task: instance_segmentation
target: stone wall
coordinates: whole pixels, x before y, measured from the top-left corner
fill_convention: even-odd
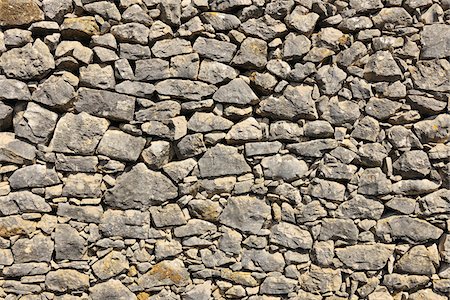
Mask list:
[[[7,300],[158,300],[248,299],[253,300],[358,300],[449,300],[450,288],[450,0],[72,0],[0,0],[0,298]]]

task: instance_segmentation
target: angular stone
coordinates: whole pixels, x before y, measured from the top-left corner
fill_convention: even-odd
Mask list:
[[[157,41],[151,49],[154,56],[158,58],[165,58],[177,55],[186,54],[191,53],[193,49],[190,42],[186,40],[178,38],[168,39]]]
[[[368,168],[361,173],[359,182],[358,187],[358,193],[366,195],[382,195],[390,193],[392,190],[392,185],[390,180],[386,178],[386,176],[380,168]]]
[[[51,168],[48,168],[44,165],[38,165],[34,165],[26,166],[17,170],[10,176],[9,181],[10,185],[12,189],[17,189],[37,187],[44,187],[59,184],[60,180],[55,170]]]
[[[188,270],[185,267],[183,262],[179,259],[172,260],[165,260],[160,262],[155,265],[146,273],[140,277],[137,281],[139,286],[145,289],[150,289],[155,287],[164,286],[170,286],[174,285],[179,286],[184,286],[188,285],[191,281]]]
[[[105,282],[98,283],[93,286],[89,289],[92,300],[107,300],[111,299],[126,300],[124,299],[131,300],[136,300],[138,299],[135,294],[130,291],[127,287],[123,285],[121,281],[114,279],[112,279]]]
[[[427,247],[423,245],[419,245],[413,247],[398,260],[395,265],[395,270],[400,273],[414,274],[421,275],[428,275],[430,276],[436,273],[436,268],[439,264],[440,257],[437,251],[436,245],[431,246],[427,248]]]
[[[238,76],[239,72],[235,69],[225,64],[218,62],[207,60],[203,60],[201,63],[199,72],[198,79],[212,84],[218,84],[232,80]]]
[[[21,216],[15,215],[14,216],[0,217],[0,237],[6,238],[18,235],[27,235],[33,232],[36,228],[36,223],[28,220],[24,220]]]
[[[311,46],[311,42],[308,38],[303,35],[296,35],[292,33],[287,35],[283,45],[283,59],[288,60],[298,60],[309,51]]]
[[[23,82],[18,80],[13,79],[9,79],[3,78],[4,79],[0,79],[0,89],[2,90],[2,94],[0,96],[0,100],[20,100],[27,101],[29,100],[31,95],[27,85]]]
[[[213,113],[195,112],[193,116],[189,120],[187,124],[189,130],[196,132],[201,132],[203,133],[213,131],[223,131],[229,129],[233,124],[233,122],[227,119],[217,115]]]
[[[117,275],[121,273],[129,268],[129,264],[127,259],[124,255],[117,251],[112,251],[92,265],[92,269],[95,275],[102,280],[108,279]]]
[[[121,20],[121,16],[119,11],[115,4],[105,1],[100,1],[96,2],[90,3],[84,5],[84,9],[88,12],[92,14],[97,14],[106,19],[110,19],[119,21]]]
[[[116,83],[115,80],[113,67],[109,65],[90,64],[88,66],[82,67],[79,69],[80,74],[80,86],[84,86],[89,88],[108,89],[113,89]]]
[[[181,238],[195,236],[203,236],[211,234],[217,232],[217,228],[216,225],[207,221],[199,219],[190,219],[186,224],[175,228],[174,231],[174,236],[178,238]]]
[[[14,126],[14,131],[16,135],[20,137],[25,138],[31,142],[36,144],[41,143],[45,144],[49,139],[55,127],[59,115],[34,103],[29,102],[24,110],[16,113],[13,120]]]
[[[300,6],[297,6],[286,19],[288,25],[304,35],[309,36],[312,32],[319,18],[319,15],[315,13],[309,13],[305,12],[305,9]]]
[[[428,60],[418,61],[415,66],[411,68],[410,72],[415,86],[420,89],[433,91],[438,92],[450,92],[450,82],[448,79],[450,76],[450,62],[444,59],[436,59],[434,60]]]
[[[79,173],[75,174],[70,174],[65,182],[62,193],[63,196],[70,197],[86,198],[93,197],[100,197],[102,193],[101,188],[102,178],[102,174],[88,174]]]
[[[339,290],[342,283],[341,271],[328,268],[322,268],[311,264],[310,270],[305,273],[301,275],[300,280],[302,288],[310,292],[319,292],[321,293],[334,292]]]
[[[344,199],[345,190],[345,186],[339,183],[331,181],[320,179],[316,179],[310,183],[309,188],[309,194],[316,198],[324,199],[332,201],[337,201],[342,202]]]
[[[39,234],[30,239],[22,238],[16,241],[12,247],[12,251],[14,256],[14,260],[16,263],[35,262],[50,262],[52,258],[52,254],[54,250],[54,243],[50,237]]]
[[[232,14],[229,14],[217,12],[205,12],[201,14],[201,18],[204,23],[209,24],[217,31],[226,31],[237,28],[241,23],[241,21],[237,17]]]
[[[165,79],[170,77],[169,62],[162,59],[157,58],[148,59],[140,60],[136,61],[135,78],[138,80],[143,80],[148,81]]]
[[[75,103],[75,109],[79,112],[85,112],[100,117],[104,117],[116,121],[131,121],[133,118],[135,106],[135,98],[130,96],[120,94],[108,91],[99,90],[87,88],[80,88],[78,91],[79,95],[77,100]]]
[[[322,219],[322,225],[318,239],[322,241],[329,240],[337,240],[356,241],[358,238],[359,231],[358,229],[352,220],[344,219]]]
[[[367,103],[365,107],[365,112],[369,115],[379,120],[384,120],[395,114],[400,108],[401,107],[401,103],[392,101],[387,99],[381,98],[372,97]]]
[[[70,37],[74,39],[88,40],[91,36],[100,34],[100,30],[98,25],[94,17],[90,16],[84,16],[82,17],[73,17],[65,18],[63,23],[61,26],[61,31],[62,35],[66,37]]]
[[[83,154],[93,154],[101,138],[106,131],[109,125],[108,121],[102,118],[95,117],[90,115],[85,112],[78,114],[67,113],[58,121],[53,138],[50,143],[49,148],[56,152]],[[72,138],[67,139],[68,135]]]
[[[289,144],[287,147],[288,150],[297,154],[301,156],[314,157],[320,158],[327,152],[337,147],[338,145],[337,141],[333,139],[316,139],[311,141]]]
[[[375,81],[373,82],[384,81],[392,82],[402,79],[402,72],[389,51],[379,51],[374,54],[370,56],[364,68],[364,78],[369,81]]]
[[[20,191],[16,192],[12,192],[5,196],[0,197],[0,211],[2,215],[11,215],[15,214],[24,213],[43,212],[43,213],[51,211],[51,207],[45,200],[45,199],[28,191]]]
[[[36,155],[36,148],[29,144],[16,139],[13,133],[5,132],[0,134],[0,161],[13,163],[22,164],[33,161]]]
[[[413,300],[420,300],[424,299],[435,300],[446,300],[446,296],[443,296],[434,292],[433,290],[429,288],[430,289],[425,289],[417,291],[418,292],[411,293],[408,299]]]
[[[163,81],[158,82],[155,86],[156,92],[159,94],[169,96],[180,99],[185,100],[200,100],[212,94],[216,91],[216,87],[199,81],[195,81],[179,79],[168,79]]]
[[[143,150],[141,156],[144,161],[149,168],[154,169],[159,169],[166,164],[171,160],[172,156],[171,146],[169,142],[165,141],[155,141],[150,143],[150,146]]]
[[[72,1],[68,0],[43,0],[42,3],[44,12],[46,17],[59,23],[63,23],[62,22],[64,18],[64,15],[73,11],[73,5]]]
[[[389,8],[384,8],[379,11],[379,13],[372,17],[373,22],[376,27],[386,29],[390,27],[397,27],[408,26],[412,24],[412,18],[409,14],[404,8],[400,7],[387,7]]]
[[[190,54],[180,55],[172,57],[170,63],[170,69],[172,77],[189,79],[193,79],[193,80],[197,79],[200,63],[199,55],[196,53],[192,53]]]
[[[254,156],[265,155],[276,154],[281,149],[282,145],[280,142],[276,141],[272,142],[262,142],[246,143],[245,146],[245,155],[248,156]]]
[[[233,57],[234,53],[236,52],[237,46],[231,43],[217,40],[213,39],[209,39],[201,37],[198,37],[195,42],[193,46],[194,51],[198,53],[201,57],[209,59],[215,61],[225,63],[229,63]]]
[[[262,140],[263,136],[262,128],[260,124],[257,120],[252,117],[249,117],[238,123],[237,123],[230,129],[225,137],[226,141],[230,144],[237,143],[242,143]]]
[[[350,0],[350,7],[356,10],[356,12],[361,13],[373,11],[382,8],[383,6],[382,2],[379,0]]]
[[[259,100],[257,96],[245,81],[241,78],[234,79],[227,84],[222,86],[215,92],[213,96],[213,100],[223,103],[240,104],[238,105],[255,104]]]
[[[270,237],[269,235],[270,242],[290,249],[311,249],[313,242],[311,235],[308,231],[301,228],[295,225],[286,222],[282,222],[271,227]]]
[[[170,0],[162,2],[158,6],[158,8],[161,12],[161,16],[160,16],[162,21],[170,25],[175,26],[180,25],[180,20],[182,13],[182,6],[180,2],[176,0]]]
[[[204,178],[207,177],[215,177],[231,175],[238,175],[252,171],[249,165],[247,164],[243,155],[239,153],[237,148],[220,144],[219,144],[209,149],[199,160],[198,163],[200,173],[200,177]]]
[[[390,242],[400,240],[415,244],[436,240],[443,234],[443,230],[423,220],[407,216],[392,216],[380,220],[377,222],[376,231],[377,236],[386,242]]]
[[[80,291],[87,290],[89,287],[89,276],[78,271],[70,269],[57,269],[59,270],[49,272],[45,278],[45,284],[47,288],[51,291],[59,292]]]
[[[262,159],[261,164],[262,165],[265,178],[270,179],[282,179],[288,182],[296,180],[301,178],[305,176],[308,170],[308,166],[304,161],[296,159],[294,156],[290,155],[278,155],[274,156],[268,157]]]
[[[106,192],[104,198],[105,203],[111,207],[124,209],[141,208],[151,205],[157,205],[162,203],[167,200],[172,199],[178,196],[178,192],[177,189],[169,179],[161,173],[150,170],[141,162],[133,167],[130,171],[124,173],[118,177],[115,186]]]
[[[396,194],[407,195],[418,195],[427,194],[438,190],[441,184],[439,182],[435,182],[428,179],[412,179],[408,180],[404,180],[397,182],[392,185],[392,192]]]
[[[388,289],[402,291],[414,290],[420,287],[424,287],[429,281],[429,278],[426,276],[414,275],[410,275],[398,274],[392,273],[394,274],[386,274],[383,279],[383,283]]]
[[[335,212],[338,217],[354,219],[373,219],[377,220],[381,218],[384,210],[384,206],[379,202],[374,200],[368,199],[360,195],[356,195],[355,197],[342,203]]]
[[[37,275],[42,275],[48,273],[50,270],[50,266],[46,263],[35,263],[31,262],[33,263],[25,263],[21,264],[17,263],[12,265],[8,267],[4,267],[2,273],[7,277],[17,277]]]
[[[131,43],[135,43],[144,45],[148,45],[148,41],[149,29],[145,25],[137,23],[132,22],[127,24],[117,25],[111,27],[111,32],[114,36],[119,42]]]
[[[168,204],[163,207],[159,207],[155,206],[150,207],[150,212],[152,219],[152,221],[157,228],[161,227],[176,226],[185,225],[186,221],[183,213],[180,208],[177,204]]]
[[[189,174],[197,165],[197,161],[194,159],[190,158],[180,161],[173,161],[168,163],[163,166],[162,167],[165,173],[175,182],[179,182],[189,175]]]
[[[421,42],[422,46],[421,51],[421,58],[426,59],[444,58],[450,56],[450,26],[445,24],[434,24],[430,25],[424,26],[423,31],[421,33]]]
[[[353,125],[360,115],[359,105],[350,101],[340,101],[332,98],[323,110],[321,117],[333,125],[337,126],[341,126],[347,124],[351,124]]]
[[[101,218],[103,214],[103,210],[101,206],[80,206],[72,205],[68,203],[59,203],[56,215],[67,217],[80,222],[91,223],[99,223]]]
[[[320,68],[317,72],[315,77],[320,89],[323,94],[328,95],[333,95],[337,93],[342,87],[343,81],[346,79],[347,75],[342,69],[335,65],[329,66],[331,65],[327,65]]]
[[[450,212],[450,191],[447,189],[441,189],[430,194],[421,197],[418,201],[418,207],[417,207],[419,215],[429,216],[437,214],[445,214]]]
[[[53,107],[59,109],[64,109],[71,105],[76,96],[75,89],[68,81],[64,76],[54,76],[52,75],[46,80],[41,84],[38,87],[33,93],[31,99],[36,102],[44,104],[48,106]]]
[[[277,276],[269,276],[265,278],[260,287],[260,293],[265,294],[278,295],[282,295],[287,294],[293,291],[297,283],[297,281],[292,279],[287,278],[279,273],[278,272]]]
[[[267,63],[267,43],[262,40],[250,37],[248,37],[242,42],[240,47],[238,51],[231,62],[232,65],[243,68],[248,69],[262,69]]]
[[[55,234],[54,238],[55,246],[55,259],[60,260],[66,260],[64,259],[73,260],[81,260],[83,256],[86,251],[86,241],[81,236],[77,230],[68,224],[58,224],[55,229]]]
[[[108,237],[120,236],[125,238],[144,239],[148,238],[150,226],[149,225],[150,220],[150,216],[148,212],[142,212],[135,210],[129,210],[125,211],[117,210],[106,210],[102,217],[99,227],[100,232],[105,236]]]
[[[394,249],[394,245],[378,244],[372,244],[370,245],[359,245],[349,246],[344,248],[340,248],[336,249],[336,255],[346,266],[355,270],[378,270],[382,269],[386,265],[389,258],[393,253]]]
[[[419,178],[424,177],[430,173],[431,169],[431,165],[427,155],[424,151],[418,150],[411,150],[413,151],[406,152],[402,155],[394,162],[393,166],[395,171],[404,178]]]
[[[55,68],[55,63],[53,57],[46,44],[39,39],[38,39],[32,44],[30,43],[21,48],[14,48],[4,53],[0,58],[0,67],[9,78],[15,78],[23,80],[41,79],[53,69]]]
[[[0,26],[17,26],[26,25],[38,21],[44,20],[44,15],[37,3],[31,0],[11,1],[13,0],[2,0],[0,3]]]
[[[436,142],[437,143],[444,143],[450,140],[450,114],[441,114],[432,119],[420,121],[414,124],[413,128],[414,132],[419,138],[422,143]]]
[[[182,138],[176,145],[175,151],[178,157],[182,159],[193,157],[198,155],[206,151],[206,148],[203,137],[203,134],[199,133],[194,133],[196,134],[187,135]]]
[[[97,153],[110,157],[110,158],[127,161],[136,161],[139,157],[141,153],[144,148],[146,141],[143,137],[136,137],[119,130],[109,130],[105,132],[105,133],[99,143],[97,149]]]
[[[256,19],[250,19],[243,23],[239,26],[246,35],[255,36],[261,39],[268,41],[273,40],[274,38],[282,36],[287,30],[286,25],[280,21],[273,19],[270,15],[265,15]]]
[[[426,115],[430,115],[437,114],[443,111],[446,107],[447,103],[443,101],[437,100],[434,98],[418,95],[409,95],[407,99],[413,108],[417,110],[421,113]]]
[[[238,197],[234,197],[229,199],[219,219],[221,223],[230,227],[238,229],[239,231],[257,234],[262,228],[265,221],[271,218],[271,208],[263,200],[249,196],[240,196]]]

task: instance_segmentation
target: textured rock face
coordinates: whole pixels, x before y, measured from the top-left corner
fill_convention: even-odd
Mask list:
[[[450,0],[116,0],[0,0],[0,299],[11,300],[209,300],[213,299],[288,300],[403,300],[448,299],[450,293]]]

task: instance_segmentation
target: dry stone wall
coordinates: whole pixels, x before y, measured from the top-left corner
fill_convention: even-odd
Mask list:
[[[288,300],[439,300],[450,299],[450,0],[54,0],[0,0],[0,298],[7,300],[207,300],[211,299]]]

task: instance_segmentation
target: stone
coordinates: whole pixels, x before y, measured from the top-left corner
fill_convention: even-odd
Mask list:
[[[22,0],[18,2],[9,0],[2,0],[0,3],[0,26],[20,26],[29,24],[38,21],[44,20],[44,15],[37,3],[31,0]]]
[[[441,112],[445,109],[446,105],[446,102],[434,99],[434,98],[427,97],[418,95],[409,95],[408,97],[409,103],[411,103],[412,108],[413,108],[419,111],[420,113],[425,114],[437,114]]]
[[[198,75],[198,79],[212,84],[218,84],[227,82],[232,80],[238,76],[239,72],[234,68],[223,63],[207,60],[203,60],[200,65],[200,67]]]
[[[446,297],[436,293],[431,289],[424,289],[410,294],[409,299],[414,300],[428,299],[433,300],[445,300]]]
[[[90,16],[85,16],[81,17],[74,17],[64,18],[63,24],[61,26],[61,32],[63,36],[70,37],[73,39],[88,40],[92,36],[100,34],[100,30],[98,25],[94,17]]]
[[[450,195],[448,190],[444,189],[439,190],[431,193],[422,197],[418,201],[418,208],[417,206],[418,212],[422,215],[427,216],[446,213],[450,210],[450,203],[449,199]]]
[[[380,168],[369,168],[364,170],[361,174],[358,186],[358,193],[366,195],[382,195],[390,193],[392,190],[392,185],[390,180],[386,178],[386,176]]]
[[[236,104],[240,105],[253,104],[257,103],[259,99],[250,87],[244,80],[240,78],[236,78],[231,81],[227,84],[222,86],[215,92],[213,96],[213,100],[223,103],[227,103]]]
[[[241,8],[245,6],[249,6],[253,3],[252,2],[251,0],[226,0],[224,1],[214,0],[210,2],[210,7],[212,11],[222,11],[226,12],[227,11],[231,11],[235,9]]]
[[[20,235],[27,235],[31,233],[36,230],[36,226],[35,222],[23,219],[22,217],[17,215],[12,216],[0,217],[0,237],[5,238]]]
[[[422,143],[439,142],[444,143],[450,139],[450,114],[441,114],[431,119],[420,121],[414,124],[413,130]]]
[[[185,225],[186,223],[183,213],[180,208],[177,204],[168,204],[163,207],[158,207],[154,206],[150,208],[150,213],[152,218],[152,222],[154,223],[157,228],[161,227],[176,226]]]
[[[393,193],[397,194],[406,195],[419,195],[433,192],[439,189],[440,184],[427,179],[411,179],[409,180],[403,180],[396,183],[392,185],[392,189]]]
[[[403,154],[394,162],[393,167],[395,171],[405,179],[412,178],[422,178],[429,174],[431,170],[431,165],[427,155],[424,151],[418,150],[412,150]]]
[[[376,233],[378,237],[387,242],[402,240],[413,244],[436,240],[442,235],[443,231],[439,228],[427,222],[427,221],[407,216],[392,216],[378,220],[376,227]]]
[[[92,269],[94,273],[99,279],[104,280],[108,279],[117,275],[121,273],[129,268],[129,264],[127,259],[124,255],[117,251],[112,251],[92,265]]]
[[[159,82],[155,85],[155,89],[158,94],[172,97],[184,100],[200,100],[212,94],[216,91],[216,87],[212,85],[207,84],[203,82],[179,79],[168,79]]]
[[[105,193],[105,203],[110,206],[123,209],[140,208],[149,205],[155,205],[160,204],[165,201],[177,197],[178,193],[177,189],[167,177],[161,173],[150,170],[141,162],[133,167],[130,171],[124,173],[117,178],[116,185]]]
[[[389,100],[384,98],[380,98],[372,97],[367,103],[365,107],[365,112],[369,115],[379,120],[384,120],[392,116],[393,115],[400,109],[401,105],[400,103]]]
[[[262,128],[260,124],[257,120],[252,117],[245,119],[242,121],[233,125],[231,129],[230,129],[224,139],[230,144],[243,143],[262,140],[263,136]]]
[[[337,240],[356,241],[358,237],[359,231],[358,229],[352,220],[344,219],[331,219],[322,219],[322,225],[318,239],[318,240],[322,241],[331,240]]]
[[[44,165],[38,165],[34,165],[26,166],[17,170],[10,176],[9,181],[10,185],[12,189],[17,189],[37,187],[44,187],[48,186],[55,185],[61,182],[56,171],[52,168],[48,168]]]
[[[138,80],[150,81],[157,80],[165,79],[170,77],[169,62],[159,58],[152,58],[150,59],[145,59],[136,61],[135,78]]]
[[[313,242],[311,235],[307,230],[302,229],[295,225],[286,222],[282,222],[273,226],[272,226],[269,238],[271,243],[272,243],[291,249],[311,249]]]
[[[375,81],[373,82],[384,81],[393,82],[402,79],[402,72],[394,59],[389,51],[377,51],[376,53],[370,56],[364,68],[364,78],[369,81]]]
[[[355,195],[357,196],[340,204],[336,212],[337,216],[344,218],[357,219],[373,219],[377,220],[381,218],[384,210],[384,206],[380,202],[366,198],[360,195]]]
[[[448,37],[450,33],[450,26],[443,24],[434,24],[430,25],[424,26],[423,30],[421,34],[421,41],[422,47],[420,55],[422,59],[429,59],[444,58],[450,56],[450,49],[449,51],[450,40]]]
[[[177,240],[167,241],[161,240],[156,242],[155,247],[155,257],[157,261],[172,257],[175,257],[184,251],[182,251],[182,246]]]
[[[4,79],[0,79],[0,88],[2,89],[2,93],[0,96],[0,100],[20,100],[27,101],[30,99],[31,95],[27,85],[23,82],[15,79],[11,79],[3,78]]]
[[[439,264],[440,259],[435,245],[428,247],[428,248],[423,245],[419,245],[413,247],[398,260],[395,266],[396,271],[402,273],[422,275],[432,275],[436,273],[436,268]]]
[[[311,34],[319,18],[319,15],[315,13],[306,13],[302,7],[296,7],[286,19],[287,25],[290,27],[307,36]]]
[[[350,3],[351,8],[355,9],[358,13],[370,12],[379,9],[383,7],[382,1],[378,0],[365,0],[361,1],[355,0],[351,0]]]
[[[110,19],[119,21],[121,20],[121,16],[119,11],[115,4],[105,1],[98,1],[100,2],[89,3],[85,5],[84,4],[84,9],[88,12],[92,14],[97,14],[106,19]]]
[[[51,211],[51,207],[45,200],[45,199],[28,191],[24,191],[12,192],[5,196],[0,197],[0,211],[2,215],[11,215],[21,213],[29,213],[38,212],[47,213]]]
[[[331,66],[327,65],[322,67],[317,71],[316,75],[316,79],[320,89],[323,94],[328,95],[333,95],[337,93],[341,89],[343,81],[346,79],[347,75],[342,69],[335,65]]]
[[[102,217],[99,225],[99,229],[102,234],[107,237],[120,236],[125,238],[144,239],[148,238],[149,234],[149,228],[150,216],[148,212],[144,213],[136,210],[129,210],[125,211],[117,210],[110,210],[106,210]]]
[[[174,229],[174,236],[178,238],[188,237],[195,236],[203,236],[215,233],[217,229],[216,225],[207,221],[199,219],[190,219],[186,224],[178,227]]]
[[[58,224],[55,229],[55,235],[54,239],[55,243],[55,260],[64,260],[66,259],[71,260],[81,260],[86,251],[86,243],[85,239],[81,237],[76,229],[72,227],[68,224]]]
[[[33,44],[30,43],[21,48],[14,48],[4,53],[0,58],[0,67],[4,72],[8,78],[12,78],[24,80],[41,79],[55,68],[55,61],[46,44],[37,38]]]
[[[237,148],[231,146],[227,146],[219,144],[209,149],[199,160],[198,165],[201,178],[210,177],[215,177],[231,175],[238,175],[252,171],[246,162],[244,156],[238,152]]]
[[[96,152],[109,157],[115,159],[127,161],[136,161],[139,157],[141,153],[144,148],[146,141],[143,137],[136,137],[132,135],[125,133],[119,130],[109,130],[105,132],[105,133],[99,143]]]
[[[148,289],[161,286],[184,286],[188,285],[191,281],[189,277],[189,273],[185,267],[183,262],[179,259],[175,259],[173,260],[165,260],[160,262],[155,265],[146,273],[140,277],[137,281],[138,285],[144,289]]]
[[[59,270],[49,272],[45,277],[45,284],[48,289],[52,291],[58,292],[81,291],[89,289],[89,276],[78,271],[70,269],[57,269]]]
[[[394,273],[392,274],[386,274],[383,279],[383,283],[388,289],[395,290],[413,290],[420,287],[425,286],[429,282],[429,278],[427,276],[415,275],[410,275],[398,274]]]
[[[262,69],[267,63],[267,43],[264,41],[256,38],[248,37],[241,44],[239,49],[234,57],[230,63],[234,66],[239,67],[247,69]]]
[[[213,131],[221,131],[229,129],[233,124],[233,122],[227,119],[212,113],[196,112],[189,120],[187,124],[188,129],[195,132],[201,132],[203,133]]]
[[[339,183],[331,181],[321,179],[317,179],[312,182],[309,186],[308,192],[312,197],[334,201],[342,202],[344,199],[345,190],[345,186]]]
[[[186,40],[178,38],[168,39],[155,42],[154,46],[151,49],[154,56],[158,58],[167,58],[172,56],[191,53],[193,49],[190,42]],[[195,43],[194,45],[194,51],[195,49]]]
[[[180,20],[182,12],[182,8],[180,2],[176,0],[167,0],[169,1],[161,2],[158,6],[158,7],[161,12],[161,17],[162,21],[169,24],[170,25],[175,26],[180,25]]]
[[[56,76],[52,75],[41,84],[38,87],[33,93],[31,97],[32,100],[39,103],[58,109],[63,109],[71,105],[71,104],[75,99],[76,95],[74,87],[68,81],[65,77],[61,76]],[[82,88],[78,91],[81,92]]]
[[[116,83],[115,81],[113,68],[109,65],[89,64],[88,66],[80,68],[80,86],[83,86],[91,88],[106,89],[113,89]]]
[[[46,263],[36,263],[30,262],[32,263],[22,263],[24,264],[17,263],[3,268],[3,274],[7,277],[19,277],[23,276],[42,275],[47,273],[51,270],[50,269],[49,265]],[[8,254],[5,254],[6,258]]]
[[[372,17],[373,22],[376,27],[384,29],[395,27],[409,26],[412,22],[412,18],[409,14],[404,8],[400,7],[387,7],[389,8],[384,8],[379,11],[376,15]]]
[[[314,157],[322,157],[324,153],[336,148],[338,145],[335,139],[316,139],[309,141],[296,143],[288,145],[287,148],[290,151],[301,156]]]
[[[438,92],[450,92],[450,83],[448,79],[450,75],[450,64],[447,60],[443,59],[436,59],[434,60],[428,60],[418,61],[416,65],[411,68],[411,76],[413,80],[415,86],[420,89]]]
[[[323,109],[321,118],[327,121],[331,124],[337,126],[341,126],[347,124],[354,124],[356,120],[360,117],[360,113],[359,106],[355,103],[347,100],[341,101],[332,98]]]
[[[79,173],[75,174],[70,174],[65,182],[62,192],[62,196],[83,198],[96,197],[100,197],[102,193],[101,188],[102,178],[102,174],[88,174]]]
[[[103,210],[101,206],[80,206],[72,205],[68,203],[59,203],[56,214],[59,216],[63,216],[80,222],[93,223],[100,223],[101,218],[103,214]]]
[[[296,285],[297,281],[292,279],[287,278],[279,273],[278,272],[278,276],[270,276],[266,277],[262,283],[260,288],[260,292],[263,294],[280,295],[288,294],[288,293],[293,291]]]
[[[377,244],[372,244],[370,245],[359,245],[349,246],[344,248],[340,248],[336,249],[336,255],[346,266],[355,270],[378,270],[382,269],[386,265],[388,260],[393,253],[394,249],[393,245]]]
[[[65,153],[88,154],[94,154],[96,148],[101,138],[106,131],[110,123],[105,119],[89,115],[85,112],[81,112],[80,114],[76,114],[68,113],[60,118],[56,126],[54,134],[49,146],[52,151]],[[67,136],[73,137],[67,140]]]
[[[375,119],[369,116],[365,116],[365,117],[358,121],[358,122],[352,132],[351,135],[353,138],[363,140],[370,142],[376,142],[379,134],[380,128],[379,122]]]
[[[209,60],[225,63],[229,63],[233,57],[236,52],[237,46],[231,43],[217,40],[213,39],[209,39],[201,37],[198,37],[193,45],[193,50],[199,54],[201,58],[211,59]]]
[[[300,280],[302,288],[307,291],[325,293],[338,291],[340,287],[342,282],[341,271],[328,268],[322,268],[315,265],[311,265],[310,270],[301,275]]]
[[[219,218],[220,223],[238,230],[245,233],[250,233],[257,234],[262,228],[265,221],[271,218],[270,208],[263,200],[250,196],[237,196],[229,199]]]
[[[236,29],[241,23],[241,22],[238,17],[234,16],[233,14],[229,14],[218,12],[205,12],[201,14],[201,18],[204,23],[209,24],[217,31],[227,31],[232,29]]]
[[[52,258],[52,254],[54,250],[54,243],[50,237],[39,234],[30,239],[24,238],[17,240],[11,248],[14,256],[14,260],[16,263],[37,262],[50,262]]]
[[[36,148],[33,146],[27,143],[17,139],[15,139],[15,134],[7,132],[2,132],[0,135],[0,161],[20,164],[33,161],[36,155]]]
[[[13,109],[9,106],[0,101],[0,130],[4,130],[3,131],[11,127],[13,116]]]
[[[111,32],[114,36],[119,42],[130,43],[135,43],[145,45],[149,42],[148,41],[149,29],[145,25],[137,23],[132,22],[127,24],[117,25],[111,27]]]
[[[308,170],[308,166],[304,161],[296,159],[294,156],[290,155],[275,155],[277,156],[266,157],[262,159],[261,164],[263,168],[264,176],[269,179],[281,179],[285,181],[290,182],[301,178],[305,176]]]
[[[196,53],[192,53],[190,54],[180,55],[172,57],[170,62],[170,66],[171,76],[173,77],[189,79],[193,79],[193,80],[197,79],[200,63],[199,55]]]
[[[96,284],[89,289],[92,300],[106,300],[110,299],[125,300],[136,300],[138,299],[135,294],[131,292],[128,288],[121,283],[121,281],[114,279],[110,279],[110,280]]]
[[[152,169],[159,169],[165,165],[171,160],[172,156],[172,152],[170,143],[166,141],[155,141],[150,143],[150,146],[144,149],[141,154],[142,158],[148,167]]]
[[[267,41],[273,40],[274,38],[282,36],[287,30],[286,25],[280,21],[273,19],[270,15],[265,15],[261,17],[256,19],[250,19],[240,25],[240,27],[246,35],[254,36]]]
[[[59,23],[63,21],[65,15],[68,13],[72,12],[73,8],[73,4],[72,1],[68,0],[61,0],[63,1],[55,0],[43,0],[42,5],[43,11],[46,17]]]
[[[298,60],[302,58],[309,51],[311,46],[311,42],[308,38],[303,35],[296,35],[290,32],[287,36],[283,44],[283,58],[286,60]]]
[[[78,91],[79,96],[75,104],[75,109],[79,112],[83,112],[94,115],[94,116],[107,118],[114,121],[132,121],[135,107],[135,98],[130,96],[120,94],[113,92],[87,88],[80,88]]]
[[[55,53],[55,57],[60,59],[66,57],[75,59],[73,68],[78,68],[79,63],[85,64],[89,64],[93,61],[94,53],[90,48],[84,46],[78,41],[62,41],[57,47]]]
[[[182,138],[176,145],[175,151],[178,157],[182,159],[193,157],[203,153],[207,150],[205,144],[203,137],[203,134],[199,133],[194,133],[196,134],[187,135]]]

